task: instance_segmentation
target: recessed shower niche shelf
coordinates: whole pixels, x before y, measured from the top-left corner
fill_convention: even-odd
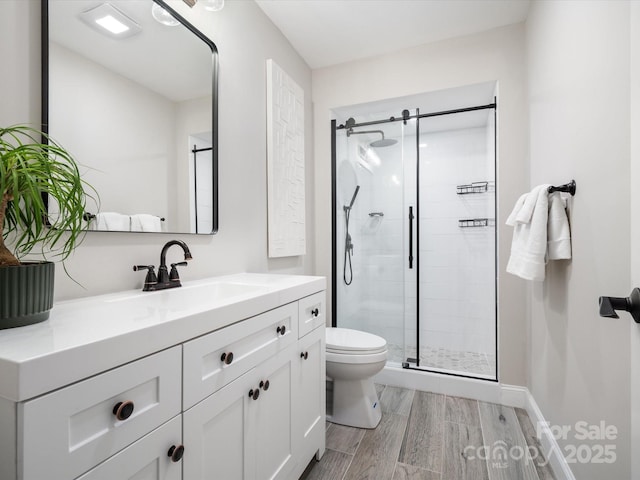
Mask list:
[[[496,220],[488,218],[475,218],[473,219],[462,219],[458,220],[458,226],[461,228],[472,228],[494,226]]]
[[[479,193],[484,193],[488,191],[488,187],[489,183],[487,180],[483,182],[472,182],[471,184],[459,185],[456,188],[457,192],[456,193],[460,195]]]

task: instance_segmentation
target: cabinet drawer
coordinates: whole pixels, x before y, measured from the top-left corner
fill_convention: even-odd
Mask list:
[[[182,461],[173,462],[168,454],[169,450],[172,446],[177,447],[181,444],[182,431],[181,417],[177,416],[149,434],[123,450],[76,480],[136,480],[140,479],[155,480],[182,480]]]
[[[23,434],[19,442],[19,457],[23,459],[23,480],[39,480],[45,478],[75,478],[143,436],[179,413],[181,405],[180,399],[181,347],[177,346],[24,403],[19,408],[19,418]],[[133,402],[133,411],[115,408],[119,403],[121,407],[129,402]]]
[[[319,326],[325,324],[325,292],[320,292],[299,300],[299,338],[301,338]]]
[[[184,344],[183,369],[183,410],[187,409],[268,358],[297,341],[298,337],[298,304],[294,302],[235,324]]]

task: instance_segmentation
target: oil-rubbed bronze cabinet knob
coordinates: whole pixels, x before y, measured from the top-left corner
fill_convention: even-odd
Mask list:
[[[261,381],[259,385],[259,387],[263,389],[265,391],[269,389],[270,385],[269,379],[265,381]]]
[[[254,400],[256,400],[258,399],[260,394],[260,390],[258,389],[252,389],[248,392],[248,396]]]
[[[226,365],[230,365],[232,363],[234,356],[232,352],[226,352],[221,355],[221,361],[225,363]]]
[[[302,352],[299,356],[305,360],[309,359],[308,358],[308,352]]]
[[[279,335],[284,335],[286,331],[286,326],[284,325],[277,327],[277,333],[281,334]]]
[[[118,420],[122,421],[128,419],[132,414],[134,410],[134,403],[131,401],[126,401],[122,402],[118,402],[113,409],[113,413]]]
[[[319,310],[320,309],[316,308],[312,310],[311,311],[312,315],[315,317],[317,317],[319,314]]]
[[[171,461],[175,463],[175,462],[179,462],[182,458],[184,454],[184,450],[185,450],[183,445],[180,445],[176,446],[174,445],[170,447],[170,448],[167,455],[170,457]]]

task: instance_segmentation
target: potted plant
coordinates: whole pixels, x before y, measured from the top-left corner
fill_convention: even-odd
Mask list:
[[[87,224],[83,219],[87,197],[87,190],[94,191],[81,177],[78,166],[70,154],[45,134],[27,125],[16,125],[6,128],[0,128],[0,224],[3,230],[0,240],[0,329],[27,325],[46,320],[53,305],[54,264],[47,258],[52,255],[64,261],[79,243],[87,229]],[[38,245],[43,261],[20,261],[29,253]],[[56,215],[50,217],[47,206],[50,202],[58,207]]]

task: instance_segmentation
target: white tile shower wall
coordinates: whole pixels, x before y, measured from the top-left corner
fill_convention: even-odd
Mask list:
[[[460,228],[457,220],[472,218],[494,218],[494,191],[480,194],[458,195],[455,186],[480,181],[494,181],[493,150],[489,151],[491,130],[483,127],[452,131],[423,133],[419,143],[428,145],[421,149],[420,194],[420,330],[421,346],[468,352],[495,353],[495,227]]]

